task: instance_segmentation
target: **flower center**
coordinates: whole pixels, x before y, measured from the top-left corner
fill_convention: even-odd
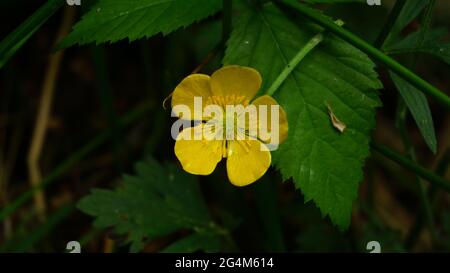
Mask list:
[[[242,129],[241,128],[239,123],[238,125],[238,114],[234,112],[232,112],[226,111],[223,120],[224,135],[225,139],[230,140],[237,139],[238,134],[242,133]]]
[[[244,96],[230,95],[225,96],[213,96],[209,97],[207,101],[207,105],[218,105],[222,110],[222,116],[216,117],[209,121],[221,127],[220,132],[225,140],[235,140],[245,135],[245,124],[241,124],[244,122],[240,118],[245,109],[249,104],[249,100]]]

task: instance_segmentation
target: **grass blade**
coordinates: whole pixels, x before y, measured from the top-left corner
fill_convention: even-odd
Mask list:
[[[101,133],[85,145],[75,152],[54,169],[51,173],[40,182],[37,186],[30,189],[20,195],[16,199],[0,210],[0,222],[13,213],[31,199],[33,195],[36,191],[46,187],[52,183],[74,165],[85,157],[94,150],[104,143],[109,138],[109,131]],[[151,109],[153,108],[153,104],[147,103],[133,110],[132,110],[120,119],[120,124],[123,126],[129,125],[143,116]]]
[[[23,46],[26,41],[66,2],[63,0],[49,0],[32,15],[26,20],[17,28],[5,38],[0,42],[0,68],[2,68],[7,62],[15,53],[19,49]]]
[[[394,73],[390,72],[390,75],[394,83],[409,109],[427,145],[434,154],[437,150],[437,143],[432,115],[428,103],[427,98],[421,93],[413,86],[406,81],[401,78]]]

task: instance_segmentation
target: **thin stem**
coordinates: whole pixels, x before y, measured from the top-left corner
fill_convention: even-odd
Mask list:
[[[67,3],[63,0],[49,0],[38,9],[10,34],[0,41],[0,70],[8,61],[27,41],[46,21],[62,7]]]
[[[376,151],[402,166],[403,167],[413,172],[422,178],[428,181],[432,184],[437,186],[449,192],[450,192],[450,181],[448,181],[442,177],[436,174],[432,171],[425,168],[416,163],[400,154],[390,149],[383,145],[378,144],[372,141],[371,147]]]
[[[257,206],[263,221],[263,226],[267,235],[267,247],[269,251],[275,251],[280,252],[285,251],[285,247],[278,213],[276,207],[276,200],[274,191],[270,189],[270,181],[260,181],[263,183],[256,185],[256,196]],[[305,46],[301,48],[299,52],[294,56],[272,84],[266,93],[268,95],[272,96],[295,68],[304,58],[310,52],[323,40],[323,30],[311,38]],[[340,20],[335,23],[341,25],[344,23]]]
[[[434,98],[440,103],[450,110],[450,97],[420,77],[410,70],[365,41],[352,33],[337,25],[331,20],[321,14],[316,10],[299,3],[274,1],[274,3],[284,11],[289,13],[289,10],[294,9],[311,20],[333,33],[364,52],[377,61],[383,63],[388,68],[410,83],[424,93]]]
[[[407,108],[404,101],[400,96],[397,111],[396,126],[400,133],[404,148],[407,152],[408,156],[413,162],[417,163],[417,159],[414,147],[411,142],[406,126]],[[425,219],[429,228],[431,235],[433,243],[436,243],[438,238],[434,221],[433,211],[431,207],[430,201],[428,197],[427,192],[422,180],[419,176],[416,175],[416,179],[417,185],[419,189],[419,198],[423,208],[422,216],[418,216],[418,219]]]
[[[43,83],[39,104],[39,109],[36,116],[35,125],[32,136],[29,150],[27,156],[27,161],[28,173],[31,186],[35,186],[42,178],[42,171],[39,164],[47,135],[48,124],[50,120],[56,86],[64,53],[64,50],[63,50],[49,56],[47,69]],[[64,37],[68,34],[75,18],[75,13],[74,9],[66,8],[62,20],[56,39],[54,43],[57,44]],[[46,200],[44,191],[36,191],[34,194],[34,200],[36,208],[38,212],[38,218],[41,220],[45,220],[46,214]]]
[[[30,199],[36,191],[46,187],[52,183],[64,173],[106,141],[109,135],[109,131],[105,131],[94,138],[89,142],[74,153],[55,168],[48,176],[43,179],[34,187],[23,193],[12,202],[0,211],[0,221],[3,221],[7,217],[13,213]],[[121,118],[119,122],[122,126],[130,125],[130,124],[146,114],[149,110],[153,108],[153,104],[147,104],[131,111]]]
[[[419,216],[416,220],[413,226],[409,232],[408,236],[405,241],[405,247],[409,249],[414,246],[419,236],[424,224],[424,220],[422,216]],[[442,157],[438,163],[436,169],[436,173],[441,176],[445,176],[445,174],[449,166],[450,162],[450,149],[447,149]],[[428,190],[428,194],[430,201],[432,210],[434,210],[436,197],[437,192],[438,188],[434,183]],[[439,247],[440,243],[437,240],[437,246]]]
[[[419,190],[419,198],[422,204],[423,209],[422,213],[417,216],[415,224],[413,225],[405,242],[405,246],[409,248],[413,247],[418,238],[423,227],[424,222],[426,222],[429,228],[431,235],[433,244],[437,244],[438,240],[437,232],[435,226],[432,206],[425,187],[420,177],[416,176],[416,180]],[[404,148],[412,161],[417,163],[417,159],[415,149],[411,142],[406,126],[406,122],[408,111],[405,102],[402,97],[399,96],[398,101],[396,119],[396,126],[400,133]],[[435,3],[435,1],[431,1],[428,5],[423,17],[424,18],[419,32],[419,38],[416,43],[415,47],[419,48],[424,44],[425,36],[431,24],[432,11]],[[413,70],[416,65],[418,60],[418,56],[416,53],[410,61],[410,66]]]
[[[291,60],[284,69],[275,80],[265,94],[272,96],[296,67],[307,55],[310,52],[323,40],[323,33],[322,35],[323,30],[311,38],[305,46],[301,48],[298,52]],[[338,20],[334,23],[338,25],[343,25],[343,21]]]
[[[311,39],[294,57],[279,75],[275,81],[273,82],[271,86],[266,93],[268,95],[272,96],[274,93],[281,85],[295,68],[303,58],[323,40],[323,35],[324,34],[320,33],[311,38]]]
[[[383,27],[379,35],[374,44],[375,47],[381,49],[383,46],[390,33],[392,28],[396,22],[398,17],[406,3],[406,0],[397,0],[392,10],[386,23]]]

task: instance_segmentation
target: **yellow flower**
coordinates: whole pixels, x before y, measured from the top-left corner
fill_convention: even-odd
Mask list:
[[[202,122],[196,126],[184,129],[177,137],[174,150],[177,157],[181,163],[184,170],[192,174],[201,175],[208,175],[212,173],[217,165],[223,158],[227,158],[226,164],[228,177],[231,183],[237,186],[244,186],[254,182],[264,175],[271,163],[271,154],[266,145],[271,140],[258,133],[264,123],[257,123],[257,135],[249,136],[249,129],[233,125],[231,131],[225,125],[217,131],[211,130],[210,124],[216,124],[220,121],[227,125],[226,120],[230,118],[226,110],[227,105],[236,105],[248,106],[260,88],[262,80],[259,72],[252,68],[233,65],[223,67],[215,72],[210,76],[202,74],[192,74],[187,77],[175,88],[172,98],[172,107],[179,105],[185,105],[190,110],[191,116],[184,116],[177,114],[181,119],[198,120],[202,115],[202,111],[209,105],[218,105],[225,113],[222,117],[201,118]],[[279,141],[275,144],[280,144],[287,138],[288,126],[286,115],[283,109],[279,106],[279,120]],[[257,107],[264,105],[268,108],[279,105],[271,96],[263,95],[252,101],[251,103]],[[248,135],[246,139],[233,138],[216,139],[208,136],[219,134],[226,136],[232,135],[236,136],[242,133]],[[202,108],[194,107],[194,97],[201,97],[203,102]],[[267,120],[271,120],[271,112],[267,110]],[[271,131],[271,122],[264,129]],[[232,123],[236,124],[234,116]],[[201,136],[198,139],[192,136]]]

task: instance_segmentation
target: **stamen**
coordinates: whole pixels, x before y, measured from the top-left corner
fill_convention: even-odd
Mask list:
[[[225,158],[227,157],[227,142],[228,141],[224,140],[221,142],[223,143],[222,148],[222,157]]]
[[[244,96],[232,95],[228,95],[226,96],[212,96],[208,97],[207,104],[210,105],[218,105],[224,111],[223,116],[222,125],[223,123],[223,135],[224,139],[229,140],[236,140],[238,135],[246,134],[243,132],[238,132],[246,129],[243,128],[238,128],[237,120],[243,113],[235,113],[235,115],[227,115],[226,110],[227,106],[234,106],[241,105],[245,107],[249,105],[250,101]],[[228,124],[232,124],[234,128],[227,126],[227,121],[229,122]],[[218,119],[217,122],[221,122]],[[214,119],[210,121],[214,121]]]

